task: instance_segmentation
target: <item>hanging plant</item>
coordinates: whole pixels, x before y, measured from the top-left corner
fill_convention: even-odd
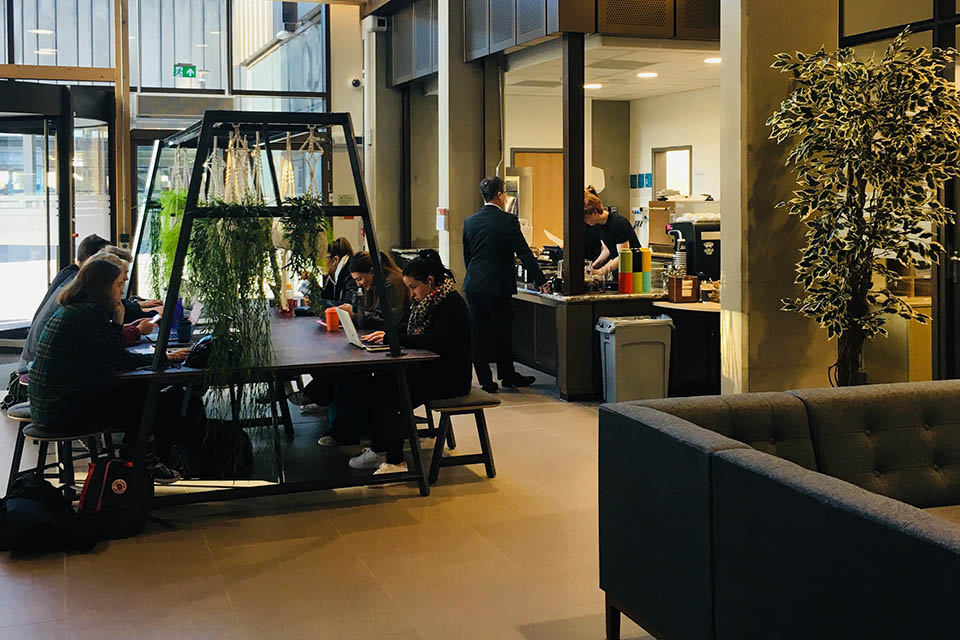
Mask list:
[[[938,189],[950,178],[960,177],[960,98],[955,86],[940,73],[954,64],[955,50],[908,49],[905,31],[888,47],[880,59],[859,60],[848,47],[835,52],[778,54],[773,67],[793,76],[794,90],[767,122],[774,140],[793,144],[787,162],[797,174],[799,188],[784,206],[807,226],[807,242],[796,268],[796,282],[805,289],[802,297],[783,300],[784,310],[797,312],[816,320],[838,344],[838,357],[830,372],[832,383],[843,386],[865,383],[862,355],[865,340],[886,334],[885,321],[890,314],[921,322],[929,320],[890,288],[900,277],[887,263],[889,259],[907,267],[923,267],[938,262],[942,246],[933,240],[932,230],[956,216],[939,202]]]
[[[290,252],[287,267],[297,273],[304,271],[314,272],[325,255],[328,235],[328,230],[332,229],[330,217],[325,213],[321,200],[314,195],[307,194],[286,199],[283,203],[285,214],[281,219],[285,240]]]
[[[261,205],[217,202],[208,203],[209,207],[216,210],[217,217],[205,217],[194,221],[189,257],[191,287],[203,293],[204,313],[211,321],[210,334],[212,338],[209,358],[205,372],[205,383],[214,390],[207,396],[207,410],[210,415],[221,420],[231,420],[235,411],[242,420],[261,419],[264,407],[256,403],[256,397],[267,392],[267,384],[255,382],[268,380],[272,355],[268,306],[264,290],[264,281],[273,247],[270,237],[270,223]],[[273,436],[272,428],[264,427],[249,430],[257,451],[271,451]],[[233,384],[238,380],[250,381],[239,389],[240,398],[232,398],[221,390]]]
[[[286,268],[300,276],[304,273],[308,274],[309,290],[307,294],[311,304],[311,310],[316,313],[318,309],[315,305],[322,297],[322,290],[315,276],[320,272],[333,224],[330,217],[326,215],[321,200],[311,193],[284,200],[285,215],[281,219],[285,242],[289,250],[289,257]]]
[[[148,205],[151,257],[151,285],[154,296],[161,297],[163,288],[169,283],[181,226],[186,197],[186,189],[173,189],[159,193],[152,207]]]

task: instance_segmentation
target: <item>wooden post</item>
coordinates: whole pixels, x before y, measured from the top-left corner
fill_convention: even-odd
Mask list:
[[[115,194],[114,207],[116,226],[115,233],[118,244],[122,233],[129,233],[132,225],[131,177],[132,169],[130,162],[130,95],[129,72],[130,61],[129,46],[128,0],[114,0],[115,33],[115,120],[113,145],[115,150],[115,175],[111,177],[113,181]]]
[[[585,133],[584,78],[585,74],[584,33],[563,33],[562,55],[563,127],[563,186],[564,238],[563,294],[568,295],[582,294],[585,290],[583,262],[584,250],[583,190],[585,156],[584,143]]]

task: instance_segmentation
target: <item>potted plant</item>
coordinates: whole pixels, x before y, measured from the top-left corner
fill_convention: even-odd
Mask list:
[[[831,384],[842,386],[866,383],[862,359],[865,340],[886,334],[885,321],[890,314],[921,322],[930,320],[891,290],[899,275],[886,261],[921,268],[937,262],[943,248],[935,239],[935,230],[954,214],[942,205],[938,192],[947,180],[960,176],[960,97],[954,84],[940,74],[954,63],[955,50],[908,48],[905,31],[878,58],[858,59],[849,47],[833,52],[778,54],[772,67],[793,76],[793,91],[768,120],[771,140],[792,145],[786,163],[795,171],[799,187],[784,206],[807,226],[806,242],[796,267],[796,282],[804,291],[801,297],[783,300],[783,309],[815,319],[837,343],[837,359],[830,371]]]

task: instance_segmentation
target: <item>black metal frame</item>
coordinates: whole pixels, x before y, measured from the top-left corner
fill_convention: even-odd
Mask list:
[[[335,217],[360,216],[363,222],[385,325],[386,340],[390,347],[389,357],[398,359],[401,354],[398,331],[389,304],[377,240],[360,165],[360,158],[350,114],[219,111],[207,111],[203,120],[182,131],[154,144],[144,203],[140,211],[133,253],[134,265],[138,257],[148,219],[146,213],[147,204],[152,197],[161,149],[184,145],[197,147],[187,193],[184,212],[155,348],[153,371],[162,373],[176,301],[179,295],[187,252],[194,220],[206,217],[218,217],[217,209],[199,205],[200,187],[215,133],[221,135],[236,126],[249,135],[260,134],[274,191],[279,199],[279,181],[270,141],[273,134],[307,130],[308,125],[323,129],[339,126],[343,128],[358,201],[356,206],[324,206],[325,213]],[[404,474],[389,474],[363,480],[362,485],[409,480],[417,480],[422,495],[429,495],[429,489],[423,469],[416,426],[414,422],[405,365],[399,360],[393,370],[401,399],[401,408],[408,420],[411,449],[415,471]],[[223,489],[176,497],[173,502],[214,500],[355,485],[338,481],[315,481],[286,484],[281,477],[281,484],[237,489]],[[142,415],[137,446],[137,458],[141,460],[152,429],[159,393],[164,383],[162,375],[151,380]],[[276,218],[285,214],[285,208],[279,203],[266,207],[266,214]],[[279,377],[272,381],[273,388],[281,394]],[[281,413],[284,409],[285,400],[281,400]],[[283,415],[284,423],[290,416]]]
[[[933,342],[932,346],[933,374],[934,379],[950,379],[960,377],[960,228],[956,220],[937,229],[938,241],[944,246],[946,259],[933,268],[933,318]],[[926,0],[932,4],[933,18],[918,22],[898,25],[864,33],[844,34],[845,0],[839,0],[839,29],[838,40],[841,47],[853,47],[894,38],[908,27],[915,33],[931,32],[933,47],[950,48],[957,46],[957,29],[960,25],[960,17],[955,0]],[[959,201],[960,181],[952,180],[944,185],[941,197],[944,205],[955,211]],[[955,69],[951,66],[946,69],[944,75],[951,80],[955,80]]]

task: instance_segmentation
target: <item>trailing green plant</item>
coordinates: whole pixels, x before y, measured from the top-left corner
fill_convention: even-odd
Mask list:
[[[208,396],[208,410],[211,415],[223,419],[262,420],[263,408],[256,403],[256,398],[267,392],[272,355],[269,310],[264,290],[266,271],[274,250],[270,235],[271,221],[261,205],[212,201],[206,205],[216,216],[194,219],[189,255],[191,287],[202,295],[205,314],[211,321],[210,333],[213,337],[204,381],[214,390]],[[261,427],[251,433],[255,444],[272,443],[273,428]],[[222,391],[243,380],[233,397]],[[269,445],[256,450],[270,450]]]
[[[158,297],[162,294],[162,290],[169,283],[186,202],[186,189],[172,189],[159,193],[150,220],[151,274],[151,284],[153,295]]]
[[[327,245],[332,241],[333,227],[331,219],[325,212],[322,200],[313,194],[308,193],[283,200],[285,214],[280,220],[289,249],[289,258],[285,268],[291,270],[299,276],[305,272],[309,274],[309,288],[308,297],[313,311],[317,312],[320,308],[316,306],[322,297],[322,291],[315,274],[320,272]]]
[[[891,290],[899,276],[886,262],[889,258],[906,267],[925,267],[938,262],[942,248],[931,231],[955,215],[939,201],[938,191],[946,180],[960,176],[960,98],[953,83],[940,74],[954,63],[955,50],[908,48],[905,31],[888,47],[881,58],[857,59],[852,49],[777,55],[772,67],[793,76],[793,91],[768,120],[771,140],[792,145],[786,162],[796,173],[799,187],[784,206],[807,225],[806,242],[796,269],[796,283],[804,289],[802,297],[783,299],[783,309],[815,319],[838,344],[837,362],[830,368],[831,383],[844,386],[866,382],[861,363],[865,340],[886,334],[885,321],[891,315],[921,322],[929,320]]]
[[[280,219],[289,248],[290,257],[286,267],[299,274],[304,271],[314,272],[318,269],[325,254],[325,247],[327,243],[327,232],[332,229],[330,217],[326,214],[321,200],[310,193],[285,199],[282,204],[286,214]]]

